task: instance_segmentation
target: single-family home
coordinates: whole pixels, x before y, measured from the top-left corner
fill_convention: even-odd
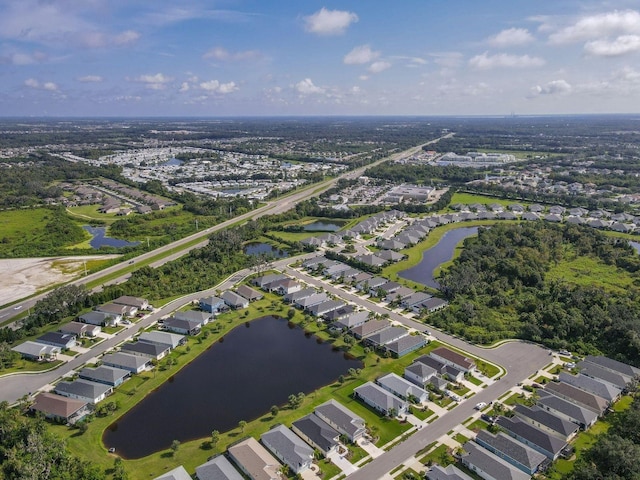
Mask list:
[[[365,421],[350,410],[335,400],[331,399],[317,407],[314,412],[317,416],[340,433],[347,436],[350,441],[354,442],[366,433]]]
[[[36,395],[33,403],[29,408],[30,410],[42,413],[46,418],[58,421],[72,424],[83,418],[90,413],[86,401],[74,399],[48,392],[43,392]]]
[[[63,381],[57,384],[54,388],[54,393],[64,396],[84,401],[95,405],[104,399],[113,392],[113,387],[109,385],[80,379],[70,382]]]
[[[108,303],[99,306],[95,308],[95,311],[106,313],[110,314],[114,316],[120,316],[121,318],[128,317],[133,317],[137,314],[138,308],[114,303]]]
[[[414,293],[402,299],[401,304],[402,308],[410,308],[416,305],[420,305],[434,296],[423,292],[414,292]]]
[[[400,304],[406,298],[411,296],[416,292],[412,289],[404,286],[400,286],[391,293],[385,297],[385,302],[391,303],[392,302],[397,302]]]
[[[284,296],[283,300],[288,303],[295,303],[299,300],[309,297],[317,293],[315,289],[310,287],[306,287],[296,292],[291,293]]]
[[[262,293],[246,285],[239,285],[236,290],[237,293],[251,302],[260,300],[264,297]]]
[[[149,310],[150,306],[147,299],[130,296],[125,295],[117,298],[113,301],[113,303],[127,306],[131,307],[135,307],[138,311],[145,310]]]
[[[101,330],[101,326],[94,325],[78,322],[70,322],[60,327],[59,331],[62,333],[74,335],[78,338],[87,337],[96,337]]]
[[[278,281],[273,282],[268,285],[269,292],[274,292],[280,295],[284,295],[292,293],[299,291],[303,288],[303,285],[296,281],[290,278],[286,278]]]
[[[388,280],[384,278],[375,276],[358,284],[357,283],[356,288],[360,291],[368,292],[372,296],[377,296],[377,289],[381,286],[388,282]]]
[[[208,296],[210,297],[201,298],[199,301],[199,308],[205,312],[212,313],[216,313],[226,308],[224,300],[216,296]]]
[[[75,335],[71,334],[56,332],[48,332],[43,335],[37,338],[36,342],[43,344],[58,347],[64,350],[72,348],[77,344]]]
[[[522,214],[521,218],[522,220],[533,221],[540,220],[540,216],[538,213],[532,212],[526,212]]]
[[[183,335],[196,335],[200,333],[202,327],[202,323],[198,321],[194,320],[189,320],[179,319],[174,317],[170,317],[163,322],[163,327],[170,332]]]
[[[385,344],[384,348],[397,358],[399,358],[405,355],[421,348],[427,344],[427,339],[421,335],[407,335]]]
[[[226,305],[233,309],[237,309],[246,308],[249,306],[249,300],[234,292],[228,290],[222,293],[221,297],[224,301]]]
[[[168,346],[170,349],[174,349],[186,342],[186,336],[173,333],[157,331],[142,332],[138,338],[138,342]]]
[[[242,476],[233,466],[229,460],[222,454],[220,454],[212,458],[207,462],[196,467],[196,475],[199,480],[243,480]]]
[[[377,252],[376,256],[380,258],[386,262],[397,262],[403,260],[406,256],[393,250],[382,250]]]
[[[309,306],[305,310],[314,316],[318,317],[322,317],[328,313],[343,307],[346,305],[344,301],[338,300],[328,299],[320,303]]]
[[[475,438],[475,442],[491,452],[529,475],[533,475],[537,472],[541,465],[545,465],[549,462],[546,456],[512,437],[502,432],[497,433],[496,435],[492,434],[486,430],[480,430]]]
[[[114,367],[127,370],[133,373],[140,373],[146,369],[150,364],[150,359],[142,356],[118,352],[106,353],[101,359],[103,365]]]
[[[324,421],[314,414],[308,414],[292,423],[292,430],[301,438],[313,447],[318,449],[322,454],[326,456],[336,451],[339,444],[339,437],[340,433]]]
[[[373,277],[374,276],[369,273],[365,272],[361,272],[356,275],[355,276],[350,278],[350,281],[351,285],[355,285],[356,286],[360,284],[363,284],[373,278]]]
[[[558,382],[548,382],[544,387],[544,391],[565,399],[583,407],[593,411],[599,415],[601,415],[606,411],[609,406],[610,402],[605,399],[594,394],[570,385],[566,383]]]
[[[584,430],[589,428],[597,421],[598,414],[586,408],[580,406],[572,402],[556,396],[549,392],[542,391],[539,398],[536,403],[538,407],[578,425]]]
[[[459,353],[453,351],[445,347],[438,347],[430,353],[430,356],[443,363],[454,367],[466,373],[474,370],[475,364],[472,360]]]
[[[424,389],[393,373],[390,373],[377,379],[376,383],[386,390],[404,400],[408,400],[413,399],[420,403],[426,402],[428,399],[428,394]]]
[[[360,399],[365,403],[383,414],[389,416],[395,416],[405,414],[408,410],[409,406],[407,402],[397,397],[373,382],[368,382],[354,389],[354,397]]]
[[[365,337],[365,343],[374,347],[380,347],[386,344],[397,340],[405,336],[409,336],[409,332],[406,328],[394,326],[390,326],[373,334],[372,334]]]
[[[632,366],[609,358],[604,356],[595,356],[589,355],[585,357],[584,361],[592,363],[611,371],[619,373],[627,376],[632,378],[636,378],[640,376],[640,369]]]
[[[435,369],[423,363],[419,362],[415,362],[405,368],[404,373],[404,378],[417,385],[423,388],[430,379],[438,373]]]
[[[252,437],[246,439],[229,447],[227,451],[229,456],[234,463],[238,466],[240,470],[252,480],[285,480],[284,476],[281,472],[281,465],[276,458],[271,455],[259,442]]]
[[[616,401],[620,396],[622,391],[620,389],[596,379],[579,374],[580,375],[575,375],[565,372],[560,372],[559,377],[559,381],[584,390],[604,398],[611,403]]]
[[[30,341],[26,341],[10,349],[19,353],[25,358],[40,361],[52,361],[57,359],[57,355],[61,352],[61,348],[55,346],[42,344],[37,342]]]
[[[168,355],[171,349],[169,345],[140,342],[126,343],[121,346],[121,352],[143,357],[150,359],[160,360],[161,359]]]
[[[531,476],[525,473],[501,458],[474,442],[468,441],[463,446],[464,453],[460,457],[462,464],[485,480],[530,480]]]
[[[252,282],[255,285],[264,290],[268,290],[269,284],[277,281],[282,280],[290,278],[283,274],[269,274],[260,276],[253,279]]]
[[[543,454],[552,460],[556,460],[566,445],[566,442],[516,417],[511,418],[499,416],[495,423],[505,430],[507,434],[526,445]]]
[[[355,327],[362,325],[368,320],[369,316],[369,312],[364,310],[362,311],[356,311],[349,314],[334,321],[334,327],[348,330]]]
[[[131,371],[113,367],[102,365],[95,368],[84,368],[78,373],[79,378],[90,381],[116,387],[122,384],[126,379],[130,377]]]
[[[168,472],[155,478],[154,480],[191,480],[191,477],[186,470],[182,465],[181,465]]]
[[[313,449],[309,446],[289,429],[283,425],[279,425],[266,432],[261,437],[261,441],[273,454],[290,468],[293,473],[298,474],[310,468],[313,460]]]
[[[178,311],[173,313],[173,318],[180,320],[185,320],[198,322],[201,326],[207,324],[215,318],[214,314],[208,311],[186,310],[188,311]]]
[[[390,327],[391,323],[387,320],[379,319],[371,319],[363,324],[358,326],[351,329],[352,334],[358,339],[366,338],[389,327]]]
[[[447,467],[443,467],[437,464],[433,464],[426,472],[426,478],[429,480],[473,480],[473,478],[463,472],[454,465],[448,465]]]
[[[315,293],[307,297],[301,298],[295,301],[294,303],[298,308],[305,309],[328,300],[328,295],[324,291],[319,293]]]
[[[354,259],[364,265],[372,267],[380,267],[384,266],[388,261],[376,255],[372,254],[365,254],[354,257]]]
[[[440,310],[444,308],[448,305],[447,301],[437,297],[432,297],[418,305],[418,304],[412,306],[412,310],[418,312],[424,310],[430,313]]]
[[[449,384],[449,381],[445,379],[440,376],[437,375],[430,378],[427,383],[434,389],[437,391],[445,393]]]
[[[326,313],[325,312],[324,318],[329,322],[334,322],[347,317],[356,311],[356,306],[346,304],[341,307]]]
[[[372,296],[379,296],[383,297],[383,298],[395,293],[402,286],[398,283],[393,281],[388,281],[376,288],[375,294],[372,294]]]
[[[326,257],[322,255],[318,255],[318,256],[305,260],[302,264],[302,268],[306,269],[307,270],[315,270],[318,266],[323,266],[326,261],[327,263],[327,259]]]
[[[569,440],[576,435],[579,430],[578,424],[568,420],[561,416],[555,414],[538,406],[529,407],[524,405],[515,405],[513,411],[520,419],[549,433],[565,441]]]
[[[122,319],[122,315],[115,315],[107,313],[95,311],[91,311],[86,313],[79,316],[78,319],[81,322],[88,324],[99,326],[114,326],[118,324]]]

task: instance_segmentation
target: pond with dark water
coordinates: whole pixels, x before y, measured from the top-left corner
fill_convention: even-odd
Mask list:
[[[95,249],[98,249],[103,246],[118,248],[137,245],[141,242],[130,242],[125,240],[117,239],[106,236],[106,227],[97,227],[86,225],[82,227],[84,229],[93,236],[90,242],[90,246]]]
[[[173,440],[185,441],[209,437],[213,429],[223,432],[238,428],[239,420],[251,421],[267,413],[272,405],[285,405],[290,394],[309,393],[336,380],[350,368],[362,368],[362,362],[332,348],[331,344],[325,343],[282,318],[266,316],[237,327],[209,348],[144,399],[104,432],[103,441],[107,448],[114,447],[120,456],[131,459],[143,457],[160,450],[169,448]]]
[[[247,255],[263,255],[276,258],[283,258],[288,256],[288,252],[284,250],[276,248],[268,243],[254,242],[253,243],[249,243],[244,247],[243,252]]]
[[[179,166],[183,164],[184,162],[176,158],[172,158],[167,161],[159,165],[162,166]]]
[[[330,222],[322,221],[317,221],[303,226],[303,231],[310,231],[315,232],[319,231],[328,232],[335,232],[339,230],[344,226],[345,222],[340,222],[334,221]]]
[[[400,277],[438,289],[441,287],[433,276],[434,271],[442,264],[452,259],[454,254],[455,249],[458,243],[471,236],[476,235],[478,231],[478,227],[461,227],[446,232],[436,245],[423,252],[422,259],[419,264],[398,273]]]

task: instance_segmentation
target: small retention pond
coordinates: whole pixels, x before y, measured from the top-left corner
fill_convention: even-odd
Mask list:
[[[117,239],[106,236],[106,227],[95,227],[86,225],[81,227],[93,236],[90,242],[90,246],[95,249],[98,249],[103,246],[113,247],[117,248],[129,246],[136,246],[141,242],[130,242],[125,240]]]
[[[210,436],[212,430],[224,432],[238,427],[239,420],[251,421],[268,412],[271,406],[286,404],[289,394],[308,393],[333,382],[350,368],[362,368],[362,363],[305,332],[285,319],[268,316],[247,323],[236,328],[212,346],[108,428],[103,437],[105,447],[115,447],[119,455],[125,458],[139,458],[169,447],[173,440],[186,441]]]
[[[269,257],[280,258],[287,257],[288,255],[287,251],[280,249],[274,247],[267,243],[256,242],[252,243],[248,243],[243,250],[246,255],[264,255]]]
[[[341,229],[347,222],[335,221],[330,222],[326,221],[317,221],[303,226],[303,231],[320,232],[335,232]]]
[[[452,259],[457,244],[466,238],[477,234],[479,228],[475,227],[461,227],[449,231],[445,233],[438,243],[429,249],[424,251],[421,262],[413,267],[399,272],[400,277],[410,280],[438,289],[440,286],[433,276],[434,271],[442,264]]]

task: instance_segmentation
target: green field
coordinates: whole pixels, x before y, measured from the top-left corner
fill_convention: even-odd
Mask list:
[[[494,203],[506,206],[514,204],[519,204],[525,206],[529,205],[531,203],[527,202],[509,199],[505,199],[501,197],[494,197],[486,195],[456,192],[452,197],[450,205],[458,204],[463,204],[468,205],[476,203],[488,205]]]
[[[72,207],[68,207],[66,210],[73,218],[77,218],[79,221],[84,222],[95,220],[101,221],[109,224],[119,218],[115,213],[105,214],[98,211],[101,205],[97,204],[90,205],[85,205]]]
[[[581,256],[561,261],[550,269],[546,274],[547,281],[559,280],[583,286],[593,286],[600,287],[610,292],[621,293],[626,293],[631,288],[635,286],[634,280],[629,273],[612,265],[608,265],[597,259],[584,256]]]

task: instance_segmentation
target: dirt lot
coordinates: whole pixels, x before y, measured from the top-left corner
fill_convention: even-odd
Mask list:
[[[64,283],[77,277],[83,273],[83,261],[95,259],[107,259],[113,256],[105,255],[101,256],[69,257],[32,258],[20,259],[4,259],[0,261],[0,305],[4,305],[29,296],[41,290],[56,284]]]

